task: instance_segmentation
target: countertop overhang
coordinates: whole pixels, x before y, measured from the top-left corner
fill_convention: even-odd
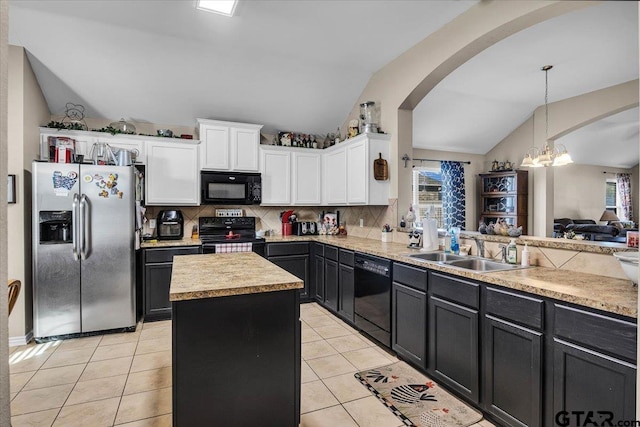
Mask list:
[[[304,286],[303,281],[297,277],[256,254],[251,252],[245,253],[232,253],[193,255],[182,255],[174,258],[169,296],[170,301],[182,301],[198,299],[300,289]]]

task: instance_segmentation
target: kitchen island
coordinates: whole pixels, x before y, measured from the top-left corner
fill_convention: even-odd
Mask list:
[[[174,258],[170,292],[172,305],[173,395],[173,425],[182,426],[225,425],[244,426],[255,425],[298,426],[300,418],[300,365],[301,333],[299,317],[299,289],[304,286],[301,280],[254,253],[234,253],[228,254],[187,255]]]

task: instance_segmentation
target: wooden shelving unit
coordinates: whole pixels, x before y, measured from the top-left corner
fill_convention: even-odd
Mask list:
[[[511,224],[517,227],[522,226],[522,234],[527,234],[528,198],[528,172],[520,170],[479,174],[479,189],[478,193],[480,194],[479,209],[481,219],[487,224],[490,222],[496,223],[498,219],[504,219],[506,223]]]

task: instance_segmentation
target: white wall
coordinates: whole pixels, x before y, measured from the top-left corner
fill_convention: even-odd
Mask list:
[[[554,172],[554,218],[591,219],[598,221],[605,208],[605,187],[607,179],[615,179],[615,173],[633,173],[633,169],[625,169],[588,165],[578,165],[574,164],[567,167],[556,168]],[[636,196],[633,201],[634,216],[638,213],[638,200]],[[637,187],[638,178],[636,174],[632,179],[632,187]],[[612,172],[604,175],[603,171]]]
[[[8,2],[0,0],[0,176],[5,177],[7,173],[7,134],[8,88]],[[8,349],[7,288],[0,285],[0,426],[10,426],[10,382],[9,378]],[[0,255],[0,284],[6,283],[7,277],[7,259],[4,255],[7,251],[7,216],[6,205],[2,201],[2,209],[0,209]],[[0,199],[5,202],[7,187],[0,185]]]
[[[638,80],[624,83],[549,104],[549,139],[554,140],[590,123],[638,105]],[[529,230],[534,230],[528,234],[539,236],[551,236],[554,214],[555,216],[554,201],[555,175],[563,169],[572,169],[575,164],[556,168],[539,168],[529,169]],[[509,158],[514,158],[518,166],[521,162],[525,153],[531,146],[543,147],[545,142],[544,106],[540,106],[534,111],[533,115],[487,153],[487,160]]]
[[[11,144],[8,148],[8,174],[16,174],[17,203],[9,205],[7,210],[8,240],[11,244],[11,249],[8,253],[8,274],[10,278],[21,280],[22,288],[17,302],[9,319],[9,336],[13,344],[24,343],[24,338],[32,331],[31,237],[31,162],[39,156],[39,126],[46,124],[51,117],[41,90],[29,63],[25,50],[21,47],[9,46],[8,100],[9,104],[8,133]]]
[[[390,197],[397,197],[399,206],[409,205],[411,198],[411,174],[403,167],[400,159],[404,153],[412,153],[412,110],[446,75],[471,58],[488,47],[521,30],[559,15],[595,4],[591,2],[537,1],[521,2],[480,2],[389,63],[374,74],[353,107],[343,125],[343,130],[350,119],[357,117],[360,103],[371,100],[380,105],[381,113],[380,125],[383,131],[391,134],[389,163],[391,184]]]

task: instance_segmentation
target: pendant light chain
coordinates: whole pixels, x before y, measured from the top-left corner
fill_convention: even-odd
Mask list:
[[[545,131],[545,138],[547,145],[548,143],[548,138],[549,140],[548,133],[549,126],[548,105],[548,74],[549,68],[550,70],[552,66],[544,66],[543,69],[545,72],[545,126],[546,124]]]
[[[554,67],[551,65],[545,65],[540,69],[545,72],[545,96],[544,100],[545,104],[545,142],[542,150],[538,149],[534,144],[525,154],[521,167],[534,167],[561,166],[574,163],[563,144],[554,144],[553,150],[549,146],[549,124],[548,93],[549,89],[548,80],[548,71]]]

